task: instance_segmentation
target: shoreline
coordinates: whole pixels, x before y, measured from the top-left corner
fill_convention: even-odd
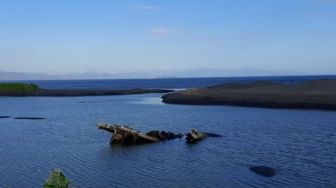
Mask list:
[[[0,97],[69,97],[90,96],[98,96],[119,95],[144,94],[149,93],[165,93],[172,92],[175,90],[161,89],[127,89],[123,90],[103,89],[96,90],[92,89],[43,89],[39,88],[33,91],[1,91],[0,89]]]
[[[162,98],[162,102],[169,104],[205,105],[230,105],[237,106],[260,107],[274,108],[295,109],[313,109],[336,110],[336,80],[317,80],[313,81],[308,81],[292,84],[284,84],[266,81],[262,82],[256,82],[241,84],[243,83],[228,83],[220,85],[203,88],[191,89],[179,92],[175,92],[163,95]]]

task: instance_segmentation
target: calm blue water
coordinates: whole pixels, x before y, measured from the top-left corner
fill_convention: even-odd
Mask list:
[[[50,97],[24,97],[20,98],[0,97],[0,115],[44,117],[48,119],[38,121],[28,120],[0,119],[0,187],[41,187],[52,168],[61,168],[67,177],[80,187],[249,187],[336,187],[336,112],[313,110],[294,110],[221,106],[205,106],[171,105],[161,103],[160,94],[147,94],[143,95],[56,98]],[[194,127],[205,132],[212,132],[222,134],[223,138],[210,138],[192,146],[185,144],[183,139],[133,147],[109,146],[110,134],[97,130],[95,125],[100,122],[105,122],[126,124],[143,131],[158,129],[185,133]],[[106,81],[88,81],[87,86],[84,81],[64,81],[40,82],[51,88],[74,87],[79,83],[81,88],[94,88],[94,82],[103,83],[113,86]],[[278,173],[275,177],[267,178],[257,175],[249,170],[250,165],[264,165],[274,167]],[[196,79],[190,85],[183,83],[188,87],[213,82]],[[182,88],[181,83],[171,84],[171,88]],[[61,85],[66,82],[66,86]]]

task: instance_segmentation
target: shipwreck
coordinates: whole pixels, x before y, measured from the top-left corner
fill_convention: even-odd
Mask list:
[[[143,133],[127,126],[114,124],[109,124],[104,123],[96,125],[98,129],[107,131],[113,134],[110,140],[110,144],[134,145],[141,144],[145,144],[158,142],[167,140],[180,139],[184,137],[184,134],[178,133],[169,132],[165,131],[153,130],[146,133]],[[218,134],[209,133],[205,133],[199,132],[193,129],[189,133],[185,134],[186,143],[190,144],[194,144],[208,137],[223,137]]]
[[[201,133],[197,131],[194,129],[192,129],[191,132],[186,134],[186,143],[191,144],[197,143],[198,142],[208,137],[208,134],[204,133]]]
[[[113,134],[110,141],[110,144],[122,144],[127,145],[142,144],[153,143],[162,141],[175,139],[184,137],[183,136],[183,134],[179,133],[175,133],[163,131],[155,130],[144,133],[141,132],[133,129],[127,126],[125,126],[114,124],[98,124],[96,128],[110,132]]]

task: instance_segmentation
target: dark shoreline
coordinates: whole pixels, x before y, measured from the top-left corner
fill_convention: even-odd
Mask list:
[[[196,89],[189,89],[184,91],[171,93],[167,94],[162,97],[164,103],[175,104],[204,105],[228,105],[241,106],[258,107],[277,108],[300,109],[313,109],[336,110],[336,80],[318,80],[314,81],[308,81],[300,83],[290,84],[283,84],[271,82],[257,82],[241,84],[242,83],[229,83],[221,85]]]
[[[0,89],[0,96],[15,97],[67,97],[88,96],[96,96],[117,95],[125,95],[136,94],[157,93],[166,93],[174,91],[175,90],[159,89],[136,89],[114,90],[110,90],[106,89],[102,90],[101,89],[97,90],[89,89],[42,89],[40,88],[34,91],[25,92],[15,91],[1,91]]]

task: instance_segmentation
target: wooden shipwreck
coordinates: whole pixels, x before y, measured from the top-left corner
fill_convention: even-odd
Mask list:
[[[190,144],[194,144],[208,137],[222,137],[222,135],[218,134],[210,133],[198,132],[197,130],[193,129],[187,134],[186,135],[186,143]]]
[[[197,131],[194,129],[192,129],[190,133],[186,134],[186,143],[191,144],[197,143],[197,142],[202,140],[207,137],[208,137],[208,135],[204,133],[201,133]]]
[[[178,138],[182,138],[184,136],[181,133],[177,134],[171,132],[161,131],[156,130],[145,133],[140,132],[133,129],[127,126],[125,126],[114,124],[108,124],[102,123],[104,124],[98,124],[96,128],[110,132],[113,134],[110,141],[110,144],[123,144],[128,145],[141,144],[152,143],[161,141],[174,139]]]

